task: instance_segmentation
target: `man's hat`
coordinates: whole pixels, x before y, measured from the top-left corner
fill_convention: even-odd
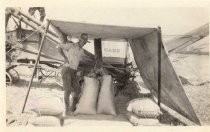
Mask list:
[[[91,43],[92,42],[88,41],[88,34],[84,33],[83,32],[80,36],[80,38],[87,41],[87,43]]]

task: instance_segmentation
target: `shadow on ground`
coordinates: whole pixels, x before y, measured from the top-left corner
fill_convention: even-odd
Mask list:
[[[173,116],[168,112],[163,109],[161,109],[162,113],[163,113],[159,118],[160,123],[165,124],[167,124],[173,126],[187,126],[187,123],[186,125],[183,121],[182,123],[178,118],[176,118]]]
[[[32,88],[36,89],[37,88],[45,88],[54,89],[62,91],[63,89],[63,88],[54,82],[50,83],[48,82],[44,82],[44,81],[40,83],[41,82],[35,81],[33,81],[32,86]],[[12,84],[15,86],[19,88],[24,88],[28,87],[28,85],[30,81],[24,79],[20,79],[16,84]]]

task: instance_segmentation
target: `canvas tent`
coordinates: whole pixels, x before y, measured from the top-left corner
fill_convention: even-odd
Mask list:
[[[177,76],[175,71],[169,59],[161,40],[161,34],[159,29],[157,28],[133,27],[102,25],[82,23],[64,21],[56,20],[50,20],[52,25],[60,29],[60,31],[66,34],[70,34],[73,36],[78,36],[82,33],[86,33],[93,39],[97,38],[101,38],[102,40],[123,39],[127,40],[130,44],[134,57],[143,80],[146,85],[150,90],[152,94],[157,97],[164,104],[172,109],[176,111],[185,117],[198,124],[200,123],[186,95],[178,76]]]

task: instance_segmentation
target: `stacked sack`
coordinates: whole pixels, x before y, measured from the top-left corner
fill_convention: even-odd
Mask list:
[[[112,77],[109,75],[103,75],[101,81],[101,85],[99,86],[100,83],[99,83],[98,79],[97,79],[93,77],[89,77],[85,76],[84,79],[84,83],[82,93],[78,104],[75,112],[73,113],[78,114],[107,114],[116,115],[116,110],[114,100],[114,90]]]
[[[38,114],[38,116],[30,121],[29,120],[29,124],[32,124],[34,126],[40,126],[47,127],[56,126],[60,126],[60,121],[59,116],[63,114],[64,109],[62,101],[59,97],[49,96],[51,97],[47,96],[49,97],[45,97],[39,98],[37,101],[37,107],[32,110]]]
[[[127,116],[130,122],[135,126],[151,126],[160,125],[158,118],[162,113],[161,112],[159,107],[152,99],[148,98],[138,98],[133,100],[132,100],[128,103],[127,110]]]

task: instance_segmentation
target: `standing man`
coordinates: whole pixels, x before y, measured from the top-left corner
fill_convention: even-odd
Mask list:
[[[88,35],[84,33],[80,36],[78,43],[69,42],[71,43],[61,44],[57,46],[59,52],[64,58],[65,62],[62,68],[62,71],[61,71],[63,83],[64,93],[65,111],[66,114],[70,113],[74,111],[75,111],[77,102],[78,102],[78,97],[81,91],[81,90],[78,83],[76,73],[77,73],[77,69],[81,58],[81,56],[84,51],[82,47],[88,42]],[[72,104],[70,107],[69,97],[71,93],[73,98]]]

